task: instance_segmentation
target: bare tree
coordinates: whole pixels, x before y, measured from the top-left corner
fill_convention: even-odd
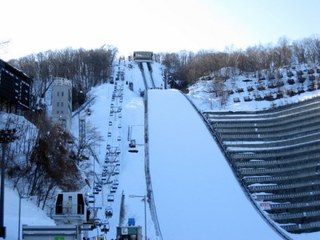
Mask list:
[[[293,56],[297,64],[307,63],[306,62],[307,58],[307,54],[306,49],[302,41],[295,41],[292,43],[293,51]]]
[[[288,65],[291,63],[292,53],[292,49],[291,51],[289,40],[285,37],[283,37],[278,40],[278,46],[275,48],[278,49],[279,55],[279,67]]]
[[[103,141],[103,137],[99,134],[97,128],[93,127],[89,125],[90,126],[86,126],[86,130],[85,139],[77,144],[78,147],[77,148],[76,158],[80,160],[84,158],[88,157],[88,155],[96,155],[93,149],[99,145],[99,143]]]
[[[211,86],[210,92],[212,93],[213,97],[212,97],[213,99],[216,98],[220,99],[221,106],[225,106],[226,103],[228,98],[228,94],[225,88],[225,83],[224,85],[225,78],[220,75],[221,74],[216,74],[216,75],[212,81],[212,88]]]

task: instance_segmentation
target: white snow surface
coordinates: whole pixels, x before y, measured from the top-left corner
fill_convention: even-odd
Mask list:
[[[262,218],[248,199],[233,174],[230,167],[198,114],[183,94],[176,90],[153,89],[148,91],[148,138],[150,173],[153,192],[160,229],[164,240],[190,239],[261,240],[272,240],[283,239]],[[103,208],[109,205],[113,206],[114,216],[109,220],[110,226],[110,232],[106,235],[108,239],[114,239],[119,221],[119,215],[121,194],[125,194],[126,219],[134,217],[137,225],[142,225],[144,235],[144,208],[142,199],[129,197],[129,195],[143,196],[147,194],[145,177],[144,110],[143,98],[139,94],[139,90],[144,88],[140,70],[137,65],[133,64],[133,68],[128,68],[124,65],[115,66],[115,71],[121,70],[125,71],[125,79],[121,84],[123,88],[123,102],[121,103],[116,99],[114,104],[122,106],[122,112],[109,117],[112,92],[115,86],[107,83],[92,89],[90,96],[95,98],[90,107],[92,114],[86,117],[86,124],[95,127],[104,139],[96,149],[100,164],[91,159],[92,163],[92,168],[97,174],[101,173],[106,153],[106,144],[113,144],[121,149],[120,161],[121,165],[120,174],[118,178],[120,184],[115,196],[115,201],[111,204],[105,200],[109,190],[108,186],[104,186],[103,190],[96,198],[96,206]],[[18,215],[18,195],[7,180],[5,192],[5,225],[8,230],[7,239],[17,239]],[[22,224],[35,225],[52,225],[53,221],[40,210],[35,207],[31,200],[22,199]],[[147,233],[150,240],[161,239],[156,234],[148,206],[147,211]],[[162,66],[154,62],[153,71],[156,87],[162,86]],[[137,140],[138,153],[128,153],[128,131],[131,127],[132,137]],[[320,239],[319,233],[310,234],[290,235],[291,239],[304,240]],[[206,103],[202,100],[203,96],[194,94],[197,90],[193,89],[193,96],[188,95],[200,106],[213,107],[212,102]],[[78,116],[73,118],[72,133],[78,138]],[[134,82],[134,91],[130,91],[125,81]],[[100,234],[99,229],[88,233],[93,238]],[[104,215],[102,210],[98,214],[102,220]],[[108,131],[112,131],[112,137],[107,136]],[[112,121],[112,126],[108,126],[108,121]],[[120,135],[121,141],[116,140]],[[226,107],[231,108],[232,103]],[[258,106],[254,105],[253,110]]]
[[[18,232],[19,202],[19,196],[17,192],[13,190],[9,183],[7,183],[5,189],[4,217],[4,226],[5,224],[7,234],[6,239],[12,240],[18,238]],[[47,226],[54,225],[54,221],[46,215],[46,212],[36,207],[32,199],[21,198],[21,223],[24,224],[42,226]],[[21,229],[22,232],[22,226]]]
[[[236,180],[230,168],[202,120],[189,102],[180,92],[173,90],[151,90],[148,95],[149,99],[150,155],[150,162],[152,181],[159,220],[164,239],[205,239],[211,236],[215,239],[236,239],[240,240],[255,239],[267,240],[272,239],[282,239],[270,227],[256,211],[246,197]],[[166,100],[171,104],[165,104],[160,107],[158,103]]]

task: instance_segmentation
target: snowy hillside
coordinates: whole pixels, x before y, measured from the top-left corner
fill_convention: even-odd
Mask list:
[[[279,235],[271,229],[268,225],[254,209],[242,191],[233,175],[231,170],[207,129],[201,118],[182,94],[173,90],[150,90],[149,94],[150,161],[151,175],[159,220],[164,239],[206,239],[209,235],[215,239],[237,239],[241,240],[252,239],[266,240],[271,239],[282,239]],[[157,103],[165,101],[169,102],[161,108]]]
[[[86,126],[95,127],[104,140],[95,148],[96,158],[90,157],[88,162],[89,168],[84,174],[93,171],[96,175],[87,175],[91,185],[101,179],[106,168],[110,149],[116,149],[120,151],[118,158],[119,173],[111,180],[119,182],[116,192],[111,192],[111,184],[104,184],[101,192],[93,194],[93,188],[87,187],[82,191],[95,196],[94,207],[100,207],[96,217],[110,226],[110,230],[106,235],[108,239],[116,239],[116,226],[126,226],[130,218],[135,218],[136,224],[142,226],[144,232],[147,227],[147,238],[152,239],[205,239],[209,237],[214,239],[265,240],[283,239],[282,237],[269,226],[254,208],[244,193],[207,128],[193,107],[179,91],[162,89],[163,85],[162,66],[157,63],[152,64],[152,74],[156,89],[148,90],[147,109],[141,93],[145,88],[141,71],[137,64],[124,62],[114,67],[114,78],[118,73],[124,77],[115,80],[114,84],[106,83],[92,89],[89,94],[93,100],[88,106],[92,112],[90,116],[84,111],[74,115],[72,125],[72,134],[78,138],[80,118],[84,118]],[[307,68],[302,70],[305,80],[303,84],[299,82],[298,70],[290,69],[294,76],[288,77],[288,69],[283,70],[282,77],[283,86],[269,89],[267,79],[259,79],[259,74],[243,75],[236,79],[230,79],[225,82],[226,89],[231,90],[243,88],[243,91],[230,93],[227,103],[222,106],[220,100],[212,97],[205,87],[210,86],[210,81],[203,80],[190,87],[188,96],[200,110],[222,110],[222,111],[263,109],[293,102],[320,94],[319,90],[308,91],[308,86],[319,79],[318,71],[309,74]],[[8,228],[8,239],[17,239],[17,208],[12,209],[10,203],[17,202],[18,196],[8,189],[6,196],[6,209],[5,224]],[[50,219],[28,205],[29,201],[23,199],[22,224],[36,225],[53,224]],[[273,101],[265,100],[254,100],[258,92],[263,99],[271,93],[274,97],[281,90],[285,97]],[[306,234],[289,236],[293,239],[305,240],[317,239]],[[287,89],[297,90],[302,88],[306,91],[289,98]],[[104,210],[110,206],[113,210],[113,218],[105,219]],[[91,238],[103,234],[98,228],[86,234]],[[134,138],[137,152],[129,152],[129,143]],[[143,197],[148,197],[148,207],[145,213]],[[121,203],[126,211],[120,215]],[[264,86],[266,90],[258,90],[258,86]],[[293,79],[297,84],[290,84],[289,79]],[[247,96],[252,100],[244,101]],[[36,218],[30,220],[30,214]],[[265,78],[271,74],[264,73]],[[113,195],[113,201],[108,197]],[[132,90],[128,87],[133,84]]]
[[[262,110],[297,102],[309,98],[320,95],[320,68],[313,66],[299,66],[271,71],[266,70],[254,73],[244,73],[236,75],[229,74],[227,79],[224,83],[224,89],[226,101],[223,105],[220,97],[215,97],[216,93],[212,91],[214,88],[211,80],[201,80],[190,87],[188,95],[198,108],[204,111],[212,110],[217,111],[221,110],[224,111],[249,111]]]

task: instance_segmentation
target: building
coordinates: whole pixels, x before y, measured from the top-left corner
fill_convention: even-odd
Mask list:
[[[16,68],[5,62],[0,59],[0,111],[10,112],[14,113],[18,113],[22,111],[30,109],[31,101],[31,93],[32,79],[24,73]]]
[[[72,107],[72,84],[71,80],[66,79],[62,78],[56,78],[52,86],[52,121],[57,124],[69,131],[71,129]]]

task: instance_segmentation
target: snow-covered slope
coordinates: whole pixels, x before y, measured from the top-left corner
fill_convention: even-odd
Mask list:
[[[148,129],[150,174],[157,215],[163,239],[234,239],[253,240],[258,239],[272,240],[281,238],[261,217],[255,210],[241,189],[230,168],[201,119],[184,96],[176,90],[157,90],[149,90],[148,99]],[[137,225],[144,227],[144,209],[142,199],[129,197],[132,195],[142,196],[147,194],[147,188],[145,180],[145,120],[143,99],[139,96],[144,87],[140,69],[133,62],[130,68],[126,63],[115,67],[115,71],[124,71],[124,81],[119,83],[123,88],[123,102],[112,103],[112,95],[116,85],[107,83],[92,89],[90,95],[96,99],[89,105],[93,114],[85,117],[87,125],[95,127],[104,140],[95,148],[99,162],[90,157],[91,169],[99,175],[102,171],[106,154],[106,148],[109,143],[115,144],[121,149],[120,164],[119,186],[115,195],[115,201],[111,203],[106,200],[110,190],[107,184],[96,197],[96,206],[102,207],[98,214],[100,218],[104,218],[104,208],[111,205],[114,211],[114,216],[109,220],[110,231],[106,236],[111,239],[116,237],[116,228],[119,224],[120,201],[124,195],[125,205],[124,226],[128,219],[134,217]],[[8,239],[17,239],[17,194],[6,188],[6,209],[5,224],[8,229]],[[200,82],[191,88],[189,96],[200,109],[220,109],[220,103],[200,90],[203,86]],[[23,199],[22,222],[31,225],[52,224],[52,221],[29,205],[27,201]],[[252,109],[269,107],[273,103],[267,101],[234,103],[232,97],[223,110],[241,109],[244,105],[246,109]],[[160,239],[154,228],[149,208],[147,208],[147,233],[149,239]],[[154,62],[152,66],[153,72],[153,78],[157,87],[162,86],[162,66]],[[128,153],[128,147],[129,128],[133,138],[137,140],[138,153]],[[121,116],[117,115],[110,116],[111,103],[122,105]],[[73,120],[72,133],[78,138],[78,124],[79,120],[76,115]],[[88,233],[92,237],[102,234],[99,229]],[[316,91],[305,93],[294,98],[320,93]],[[130,90],[126,82],[133,82],[133,91]],[[30,214],[35,217],[34,221],[29,219]],[[308,239],[306,235],[298,239]],[[108,126],[111,120],[113,126]],[[111,130],[111,137],[107,134]]]
[[[5,189],[5,197],[4,224],[6,227],[7,235],[6,239],[18,239],[19,215],[19,196],[17,192],[13,190],[11,185],[8,183]],[[21,225],[25,224],[29,225],[48,226],[54,225],[54,221],[47,216],[46,212],[38,208],[32,201],[32,199],[27,199],[23,198],[21,201]],[[22,233],[22,226],[21,231]]]
[[[208,238],[217,239],[237,239],[241,240],[254,239],[268,240],[282,239],[270,227],[256,211],[246,197],[235,178],[230,168],[202,120],[190,103],[180,92],[173,90],[151,90],[148,94],[149,129],[150,164],[153,187],[158,215],[162,233],[164,239],[204,239]]]
[[[305,99],[320,95],[319,85],[320,71],[320,67],[313,65],[303,65],[299,66],[294,66],[276,70],[264,70],[253,73],[243,73],[239,75],[229,75],[222,85],[223,89],[223,93],[221,93],[221,88],[213,87],[213,80],[199,80],[194,85],[190,86],[188,95],[191,100],[196,104],[198,108],[204,111],[249,111],[262,110],[297,102]],[[216,89],[219,95],[224,95],[224,97],[216,97]]]

